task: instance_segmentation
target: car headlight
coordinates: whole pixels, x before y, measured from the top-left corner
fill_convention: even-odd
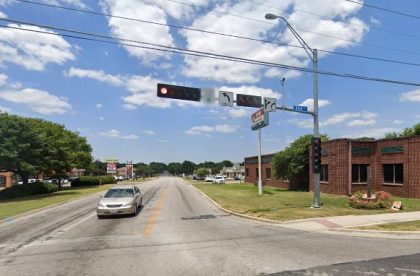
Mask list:
[[[106,207],[106,205],[100,202],[98,203],[98,207]]]
[[[129,202],[125,203],[122,207],[131,207],[132,203],[133,202]]]

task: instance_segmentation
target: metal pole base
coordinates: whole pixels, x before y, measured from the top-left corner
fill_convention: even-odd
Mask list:
[[[313,209],[320,209],[323,207],[319,206],[312,205],[310,208]]]

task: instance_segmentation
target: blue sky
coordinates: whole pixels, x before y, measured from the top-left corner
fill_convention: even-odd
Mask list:
[[[301,104],[311,106],[312,92],[312,74],[210,59],[189,57],[161,52],[8,29],[0,28],[0,111],[19,115],[42,118],[63,124],[87,137],[94,150],[94,157],[102,159],[110,157],[138,162],[161,161],[165,162],[189,160],[200,162],[206,160],[218,161],[226,159],[238,161],[257,152],[257,133],[250,130],[250,118],[253,108],[231,108],[156,98],[156,83],[162,82],[273,97],[289,106]],[[393,14],[341,0],[289,0],[285,1],[253,0],[238,1],[170,0],[103,0],[99,1],[75,0],[47,0],[42,2],[140,19],[297,45],[297,41],[279,20],[264,22],[264,13],[269,12],[284,16],[312,48],[411,62],[420,64],[419,35],[420,20]],[[128,39],[304,67],[311,67],[305,52],[295,48],[195,32],[101,16],[61,10],[8,0],[0,0],[0,16],[11,19],[101,34],[123,39]],[[366,136],[379,138],[389,131],[399,131],[420,121],[420,90],[414,87],[325,76],[320,75],[319,80],[321,132],[333,138]],[[322,70],[415,82],[419,82],[419,67],[380,62],[321,53],[318,68]],[[312,131],[312,117],[284,112],[270,113],[270,125],[263,129],[263,152],[268,153],[281,150],[296,138]],[[396,1],[369,0],[364,3],[409,13],[419,11],[420,4],[416,0]],[[286,78],[284,89],[279,83],[282,77]],[[22,27],[45,31],[41,27]]]

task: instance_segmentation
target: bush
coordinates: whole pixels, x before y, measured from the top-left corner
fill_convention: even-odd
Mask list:
[[[115,183],[117,182],[113,176],[97,176],[99,177],[93,176],[81,176],[72,181],[71,184],[72,187],[91,186],[96,186],[102,184],[108,184]]]
[[[55,192],[59,189],[57,185],[53,183],[49,183],[35,182],[36,183],[32,183],[17,185],[12,186],[0,191],[0,199],[7,199],[12,198],[23,197],[33,195],[51,193]]]
[[[375,197],[374,199],[370,199],[364,198],[364,195],[366,195],[366,191],[356,191],[349,199],[349,205],[354,208],[361,209],[377,209],[390,208],[392,205],[392,199],[390,194],[386,192],[382,191],[371,193],[376,196]]]

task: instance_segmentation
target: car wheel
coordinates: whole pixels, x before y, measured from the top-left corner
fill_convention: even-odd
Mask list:
[[[137,216],[137,213],[138,207],[136,204],[133,211],[133,216]]]

